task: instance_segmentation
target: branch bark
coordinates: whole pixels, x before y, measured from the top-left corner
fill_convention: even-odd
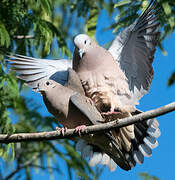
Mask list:
[[[137,115],[130,117],[125,118],[102,124],[98,125],[87,126],[82,132],[81,134],[82,136],[85,135],[89,134],[102,132],[111,130],[115,128],[119,128],[133,124],[139,122],[152,118],[153,118],[166,114],[170,112],[175,111],[175,102],[169,104],[156,109],[141,113]],[[53,140],[58,139],[70,138],[78,136],[78,133],[75,132],[75,129],[68,129],[63,136],[60,131],[41,132],[33,133],[21,133],[9,135],[10,134],[0,134],[0,143],[5,143],[33,141]]]

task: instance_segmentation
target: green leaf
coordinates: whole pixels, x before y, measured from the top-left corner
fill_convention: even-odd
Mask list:
[[[3,23],[0,21],[0,46],[6,46],[6,48],[8,48],[10,44],[10,37]]]
[[[168,21],[169,21],[170,27],[173,28],[175,27],[175,17],[171,16]]]
[[[171,12],[171,8],[168,2],[164,2],[163,1],[162,6],[166,15],[171,15],[172,11]]]
[[[172,86],[175,82],[175,72],[173,72],[168,80],[168,86]]]
[[[142,172],[144,173],[139,173],[139,177],[141,177],[141,179],[146,180],[158,180],[160,179],[154,176],[150,176],[147,172]]]
[[[119,2],[114,5],[114,8],[118,8],[119,7],[124,6],[132,2],[131,0],[123,0]]]
[[[96,29],[98,15],[99,13],[97,8],[94,8],[90,10],[90,13],[85,26],[87,34],[88,35],[93,39],[95,39]]]
[[[163,55],[166,56],[168,55],[167,51],[164,49],[162,43],[158,43],[158,47],[159,47]]]
[[[51,9],[51,1],[49,0],[41,0],[41,4],[42,4],[44,10],[46,10],[46,12],[49,16],[50,15],[52,14]]]

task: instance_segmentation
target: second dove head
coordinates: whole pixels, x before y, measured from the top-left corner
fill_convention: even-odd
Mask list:
[[[92,45],[92,41],[90,37],[88,35],[84,34],[81,34],[77,35],[74,39],[74,43],[76,48],[78,49],[80,58],[82,58],[85,53],[86,53],[86,49],[87,49]]]

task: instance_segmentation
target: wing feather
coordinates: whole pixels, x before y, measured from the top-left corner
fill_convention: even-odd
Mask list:
[[[56,81],[57,82],[62,84],[63,85],[67,82],[68,74],[68,68],[72,68],[72,60],[61,59],[59,60],[50,60],[34,58],[16,54],[14,55],[7,55],[6,61],[10,62],[10,65],[15,72],[16,70],[17,76],[18,78],[24,80],[28,86],[29,86],[35,89],[37,87],[38,83],[42,81],[42,80],[51,79]]]
[[[157,15],[158,11],[156,8],[156,4],[154,0],[152,0],[148,7],[140,17],[132,24],[121,32],[119,34],[114,40],[108,51],[112,54],[115,60],[119,62],[121,68],[125,73],[128,80],[129,88],[133,92],[134,98],[138,99],[142,97],[148,90],[153,78],[153,71],[152,64],[154,57],[155,50],[160,34],[157,29],[158,29],[159,24]]]

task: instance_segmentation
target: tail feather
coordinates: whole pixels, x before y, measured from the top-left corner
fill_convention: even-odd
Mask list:
[[[93,167],[94,166],[95,166],[100,163],[102,162],[102,156],[103,158],[102,153],[96,152],[94,152],[90,158],[89,161],[89,165]]]
[[[159,126],[159,122],[155,119],[150,119],[146,121],[147,125],[150,127],[158,128]]]
[[[141,164],[144,162],[144,158],[143,154],[139,151],[133,151],[133,157],[136,163]]]
[[[136,163],[133,158],[129,153],[126,153],[125,155],[126,159],[128,162],[131,168],[136,166]]]
[[[140,144],[138,148],[139,150],[145,157],[149,157],[152,156],[152,149],[145,144],[141,144],[141,146]]]
[[[87,144],[85,140],[81,139],[76,143],[76,147],[75,147],[77,151],[82,152],[84,147],[86,147]]]
[[[149,127],[147,131],[148,134],[153,137],[158,138],[160,135],[160,131],[157,127],[156,129],[152,127]]]
[[[98,147],[91,145],[88,144],[85,140],[82,139],[78,140],[78,141],[76,145],[76,150],[81,152],[81,156],[84,158],[88,158],[89,160],[89,165],[92,166],[92,167],[97,165],[98,164],[106,165],[109,169],[110,171],[114,171],[115,170],[117,165],[110,156],[105,153],[101,151],[100,150]]]
[[[117,166],[113,159],[111,157],[108,164],[109,165],[107,165],[110,170],[110,171],[114,171],[115,170]]]
[[[88,145],[87,144],[84,148],[83,150],[82,148],[82,153],[81,153],[83,158],[85,158],[89,156],[91,157],[93,154],[93,150],[92,146]]]
[[[143,122],[135,123],[132,128],[134,128],[134,138],[133,135],[129,136],[128,132],[133,129],[125,127],[120,129],[120,131],[115,130],[117,131],[114,137],[110,139],[111,138],[108,139],[109,143],[107,143],[103,146],[99,146],[99,144],[91,143],[90,144],[85,140],[79,140],[76,146],[76,149],[80,151],[83,157],[88,157],[90,166],[94,166],[98,164],[102,164],[108,166],[111,172],[115,170],[117,165],[119,165],[122,169],[127,170],[131,169],[133,167],[137,165],[135,164],[142,164],[144,161],[144,157],[148,157],[152,156],[152,149],[156,148],[158,145],[158,141],[156,140],[160,135],[159,124],[157,120],[155,119],[150,119]],[[126,146],[127,142],[129,145],[127,150]],[[109,132],[116,132],[113,130]],[[112,135],[113,133],[108,133]],[[138,115],[138,110],[137,113]],[[103,147],[106,146],[108,147]]]
[[[158,142],[155,137],[152,137],[148,136],[143,139],[143,140],[146,145],[152,149],[156,148],[158,146]]]
[[[104,152],[102,159],[101,164],[106,165],[108,165],[110,161],[110,157],[106,154]]]
[[[157,138],[160,136],[159,124],[157,120],[155,119],[150,119],[146,121],[134,124],[134,129],[135,137],[132,141],[133,148],[130,152],[131,155],[136,163],[141,164],[144,162],[144,157],[148,157],[152,156],[152,149],[157,147],[158,145],[158,143],[156,139]]]

